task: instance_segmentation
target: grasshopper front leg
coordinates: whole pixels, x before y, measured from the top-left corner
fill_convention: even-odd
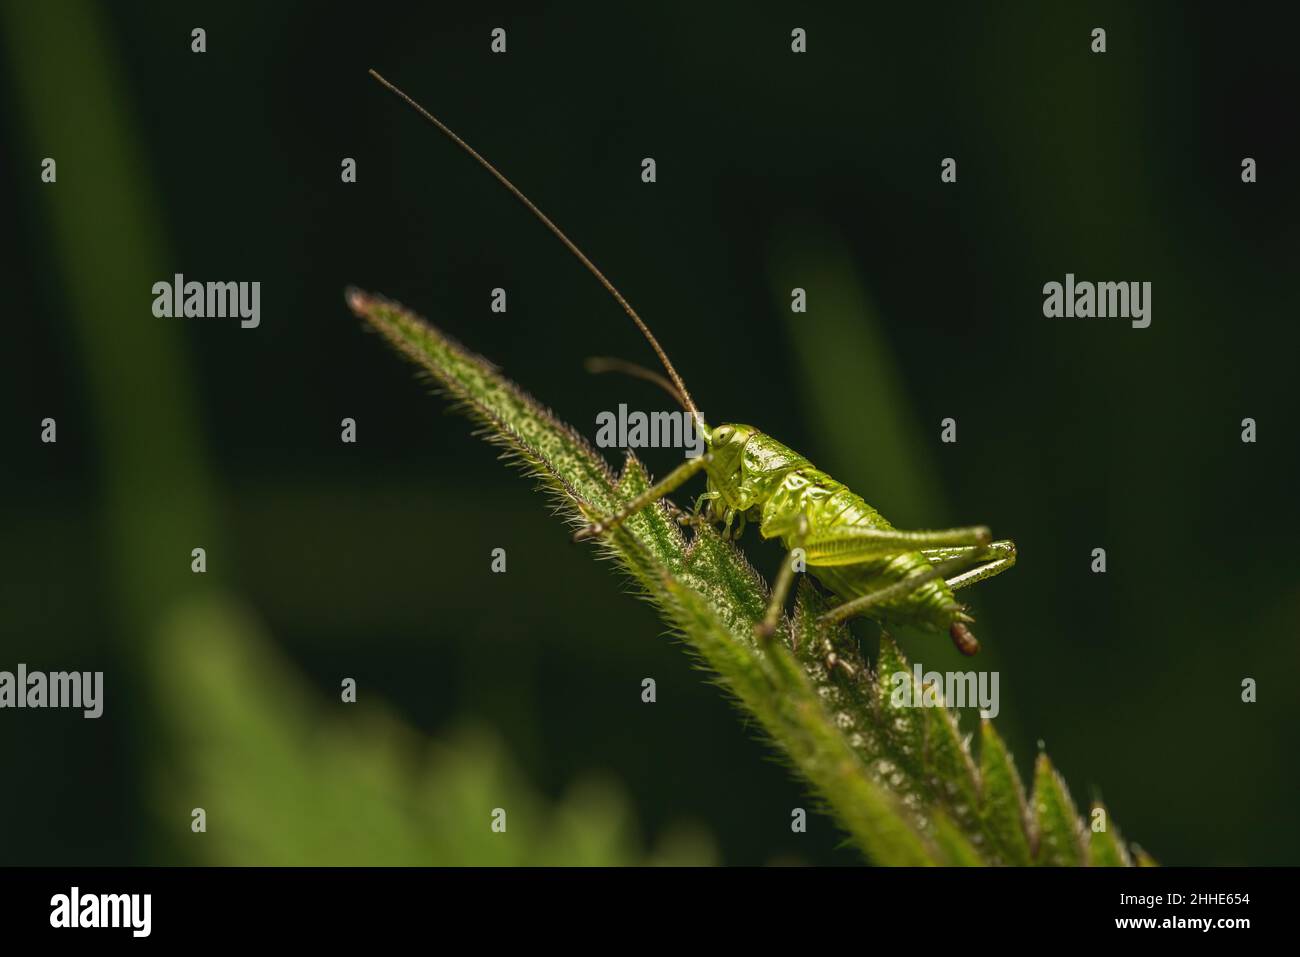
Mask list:
[[[710,457],[707,453],[688,460],[669,473],[664,479],[636,497],[612,516],[592,523],[576,532],[573,537],[574,543],[603,535],[617,528],[633,515],[674,491],[706,466]]]
[[[809,530],[809,523],[806,514],[801,514],[793,538],[791,548],[781,566],[773,586],[772,593],[763,620],[755,625],[754,632],[759,639],[769,639],[774,633],[794,579],[794,561],[796,553],[801,550]]]

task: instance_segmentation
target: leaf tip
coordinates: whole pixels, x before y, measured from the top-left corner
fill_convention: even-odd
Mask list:
[[[344,292],[346,304],[358,316],[364,318],[370,307],[371,303],[370,297],[366,293],[354,286],[347,286]]]

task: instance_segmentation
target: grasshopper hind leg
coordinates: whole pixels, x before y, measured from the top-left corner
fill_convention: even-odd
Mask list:
[[[931,564],[969,557],[978,557],[978,564],[946,579],[947,586],[954,591],[993,577],[1016,565],[1016,549],[1014,543],[1008,540],[998,540],[981,547],[956,547],[923,549],[922,553]]]
[[[1013,566],[1017,560],[1014,542],[1003,540],[991,543],[982,550],[989,559],[946,580],[948,587],[954,591],[995,576]],[[963,613],[963,617],[953,622],[949,630],[950,637],[957,649],[964,655],[971,656],[977,653],[980,646],[978,640],[965,622],[971,618]],[[922,551],[927,559],[933,562],[949,561],[960,558],[962,553],[975,554],[972,548],[935,548]]]
[[[1015,561],[1015,547],[1009,540],[982,544],[923,549],[922,553],[930,564],[929,568],[843,603],[822,616],[823,621],[832,623],[865,613],[906,595],[929,582],[941,580],[954,590],[991,577],[1012,566]],[[969,656],[978,653],[980,643],[967,625],[974,620],[964,611],[958,611],[949,626],[949,635],[955,646],[963,654]]]

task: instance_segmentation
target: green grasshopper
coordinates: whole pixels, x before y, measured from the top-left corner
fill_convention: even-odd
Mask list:
[[[575,542],[607,535],[632,516],[669,495],[702,470],[707,476],[707,490],[697,499],[693,513],[680,516],[683,524],[722,524],[723,537],[738,538],[747,521],[756,522],[763,539],[779,538],[789,552],[778,573],[764,617],[754,628],[759,637],[769,638],[778,627],[796,572],[806,569],[843,602],[821,616],[829,624],[860,615],[884,623],[912,624],[934,631],[947,631],[959,652],[973,656],[980,646],[967,624],[974,620],[953,592],[1003,572],[1016,563],[1015,545],[1009,540],[994,541],[987,526],[917,531],[898,530],[853,491],[813,465],[810,460],[752,426],[734,422],[709,428],[663,348],[641,317],[589,258],[505,176],[432,114],[372,69],[372,76],[465,151],[538,218],[595,277],[634,322],[660,360],[669,378],[624,362],[604,360],[594,371],[622,370],[659,383],[691,417],[705,444],[703,453],[683,463],[614,514],[596,520],[573,535]]]

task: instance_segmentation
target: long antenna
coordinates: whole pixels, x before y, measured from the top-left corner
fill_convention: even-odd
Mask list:
[[[372,68],[368,73],[378,82],[403,101],[444,134],[498,180],[508,191],[537,217],[597,279],[614,298],[638,327],[657,355],[680,394],[684,404],[700,428],[706,426],[683,381],[650,329],[620,292],[576,245],[527,197],[490,163],[449,128],[408,95]]]
[[[671,395],[678,404],[686,407],[682,396],[673,383],[658,373],[634,363],[614,357],[593,356],[586,359],[583,364],[589,373],[598,374],[614,372],[624,374],[650,382],[658,386]]]

